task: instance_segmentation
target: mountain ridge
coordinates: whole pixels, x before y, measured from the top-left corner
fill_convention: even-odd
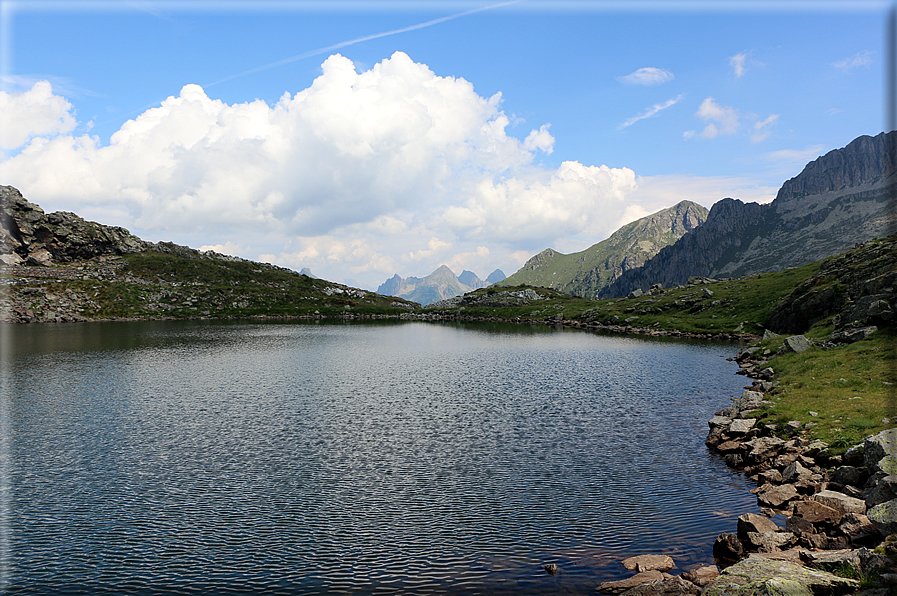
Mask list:
[[[595,298],[599,291],[625,272],[641,266],[661,249],[695,228],[705,221],[708,214],[707,209],[691,201],[682,201],[672,206],[624,225],[604,240],[576,253],[562,254],[549,247],[528,260],[521,269],[498,284],[503,286],[526,285],[545,287],[587,298]]]
[[[784,183],[773,202],[763,205],[728,198],[721,200],[712,207],[705,223],[660,251],[641,267],[627,271],[600,292],[598,298],[613,298],[627,295],[635,289],[646,290],[657,282],[666,287],[684,284],[690,277],[737,277],[769,271],[778,271],[827,258],[873,238],[888,236],[894,224],[893,197],[897,189],[897,131],[870,136],[860,136],[843,148],[833,150],[807,164],[799,175]]]

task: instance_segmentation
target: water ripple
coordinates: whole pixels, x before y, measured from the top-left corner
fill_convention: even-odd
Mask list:
[[[681,568],[710,560],[710,546],[717,533],[733,530],[734,514],[752,508],[744,483],[703,447],[707,415],[726,404],[741,382],[722,358],[732,347],[707,344],[644,341],[526,327],[405,325],[303,325],[181,322],[110,324],[108,345],[88,326],[17,329],[23,348],[12,355],[14,442],[11,593],[114,594],[479,593],[592,593],[597,582],[627,576],[618,560],[635,553],[666,552]],[[558,564],[562,573],[551,577],[541,568],[546,561]]]

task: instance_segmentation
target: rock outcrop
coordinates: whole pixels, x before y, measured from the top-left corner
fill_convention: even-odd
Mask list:
[[[47,214],[38,206],[25,200],[18,190],[9,186],[0,186],[0,260],[0,264],[9,265],[23,264],[49,266],[55,264],[89,259],[103,255],[118,255],[141,252],[151,245],[141,240],[123,228],[103,225],[87,221],[72,213],[58,212]]]
[[[894,232],[893,201],[897,188],[897,131],[871,137],[862,136],[843,148],[830,152],[807,165],[797,177],[785,182],[772,203],[763,205],[725,198],[713,206],[704,224],[661,251],[642,267],[624,273],[598,295],[603,298],[623,297],[636,289],[645,290],[658,282],[668,287],[683,284],[690,276],[739,277],[760,272],[781,270],[824,259],[870,239],[884,237]]]
[[[878,241],[865,243],[845,253],[825,260],[816,274],[800,285],[770,312],[766,325],[770,329],[784,333],[801,333],[809,329],[814,323],[833,315],[836,333],[831,340],[841,343],[851,343],[863,338],[875,327],[894,324],[897,305],[897,235]]]

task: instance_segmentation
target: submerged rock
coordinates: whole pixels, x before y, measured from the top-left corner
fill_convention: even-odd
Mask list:
[[[641,572],[653,570],[668,571],[673,568],[674,562],[672,558],[666,555],[641,555],[630,557],[622,561],[622,565],[628,570]]]

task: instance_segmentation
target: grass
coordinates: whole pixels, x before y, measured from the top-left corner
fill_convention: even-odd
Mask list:
[[[893,328],[879,330],[864,341],[838,347],[812,347],[802,354],[792,353],[780,355],[769,361],[778,376],[779,385],[770,398],[775,404],[763,413],[762,422],[783,425],[791,420],[815,424],[803,432],[809,438],[817,438],[829,442],[834,451],[840,452],[862,441],[864,437],[895,426],[897,411],[895,407],[895,390],[897,374],[893,366],[897,334]],[[774,349],[781,343],[781,339],[764,342],[763,347]]]

